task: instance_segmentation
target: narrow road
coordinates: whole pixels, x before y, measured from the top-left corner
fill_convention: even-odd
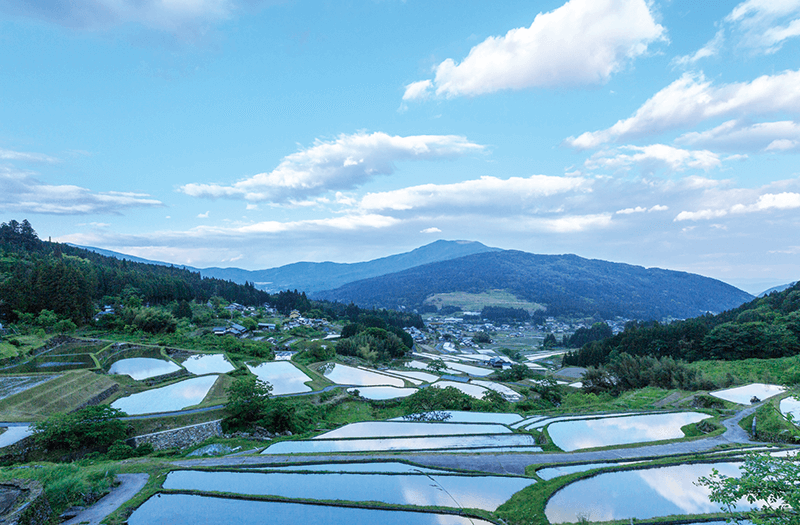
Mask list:
[[[93,505],[80,513],[75,517],[63,523],[62,525],[98,525],[106,517],[134,496],[144,487],[150,475],[142,473],[140,474],[118,474],[117,479],[121,484],[113,488],[111,492],[102,498]]]

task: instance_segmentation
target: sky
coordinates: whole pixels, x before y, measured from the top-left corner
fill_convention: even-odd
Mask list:
[[[176,264],[264,269],[299,261],[357,262],[404,252],[440,239],[479,241],[489,246],[546,254],[573,253],[583,257],[697,273],[726,281],[752,293],[799,279],[800,251],[800,0],[746,0],[740,3],[685,0],[454,1],[388,0],[308,1],[207,0],[0,0],[0,221],[28,219],[43,239],[86,245]]]

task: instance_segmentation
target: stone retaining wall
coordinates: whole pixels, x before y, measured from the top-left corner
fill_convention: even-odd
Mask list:
[[[14,479],[3,482],[1,488],[20,494],[0,518],[0,522],[12,525],[45,525],[50,522],[52,512],[49,502],[44,494],[42,486],[38,481]]]
[[[119,384],[116,383],[94,396],[74,409],[73,412],[90,406],[94,406],[100,404],[115,393],[120,390]]]
[[[185,448],[201,442],[211,437],[215,437],[222,436],[221,420],[217,420],[208,422],[134,437],[128,440],[129,445],[136,447],[144,443],[148,443],[152,445],[155,450],[171,448]]]

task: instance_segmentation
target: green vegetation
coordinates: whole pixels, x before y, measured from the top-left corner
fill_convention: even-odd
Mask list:
[[[688,361],[709,360],[733,361],[754,358],[779,358],[800,354],[800,283],[781,292],[775,292],[715,316],[708,315],[664,325],[655,322],[647,323],[632,323],[620,334],[603,340],[585,344],[580,350],[565,354],[563,361],[565,365],[585,366],[606,364],[614,355],[624,352],[637,356],[669,357]]]
[[[705,379],[696,369],[689,368],[685,363],[678,362],[668,357],[657,358],[646,356],[633,356],[623,353],[613,358],[605,367],[590,367],[582,377],[582,388],[585,392],[598,394],[607,392],[617,395],[623,391],[640,389],[649,386],[653,386],[666,389],[699,390],[713,390],[717,385]]]
[[[58,377],[25,391],[0,400],[0,411],[3,415],[3,419],[9,421],[31,421],[40,420],[51,414],[70,412],[82,406],[92,398],[114,386],[115,382],[105,376],[86,371],[76,371],[64,372]]]
[[[63,455],[72,459],[81,457],[87,453],[92,452],[106,453],[112,445],[127,438],[129,426],[119,418],[126,416],[124,412],[106,405],[99,405],[84,408],[68,414],[60,413],[51,416],[33,426],[35,444],[39,447],[38,453],[52,453],[59,457]]]
[[[512,294],[502,290],[493,290],[479,293],[459,292],[443,293],[435,294],[424,300],[424,306],[430,305],[435,306],[438,310],[450,306],[458,306],[459,310],[476,312],[480,311],[487,306],[495,306],[524,309],[530,312],[544,309],[543,305],[519,299]]]
[[[737,520],[742,517],[757,525],[791,525],[800,522],[800,486],[797,482],[800,477],[800,464],[795,457],[781,458],[773,457],[769,454],[753,455],[747,456],[741,468],[742,476],[735,478],[722,475],[715,470],[710,476],[701,478],[698,483],[711,489],[710,500],[720,504],[730,517]],[[751,512],[742,513],[736,511],[736,502],[743,498],[750,502],[760,501],[761,512]]]

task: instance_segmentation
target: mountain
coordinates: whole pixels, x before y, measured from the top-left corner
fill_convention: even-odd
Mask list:
[[[734,308],[754,298],[750,294],[717,280],[688,273],[587,259],[574,255],[541,255],[509,250],[474,254],[456,259],[428,264],[391,274],[350,283],[335,289],[314,294],[315,298],[354,303],[362,307],[419,308],[427,298],[433,294],[455,292],[479,293],[495,290],[504,290],[523,300],[546,305],[548,315],[599,315],[605,318],[617,316],[640,319],[685,318]]]
[[[797,281],[790,283],[773,287],[766,290],[760,293],[757,297],[763,297],[770,294],[774,292],[780,292],[797,284]]]
[[[248,282],[253,283],[257,288],[274,293],[281,290],[298,290],[310,293],[339,287],[350,282],[400,271],[417,266],[456,258],[472,254],[500,250],[472,241],[452,241],[440,240],[408,252],[359,263],[307,262],[300,262],[270,269],[252,271],[236,268],[221,268],[215,267],[200,269],[187,266],[181,266],[191,271],[199,272],[204,277],[228,280],[241,284]],[[160,265],[171,266],[166,263],[151,261],[101,249],[88,247],[81,247],[101,254],[134,261]]]

